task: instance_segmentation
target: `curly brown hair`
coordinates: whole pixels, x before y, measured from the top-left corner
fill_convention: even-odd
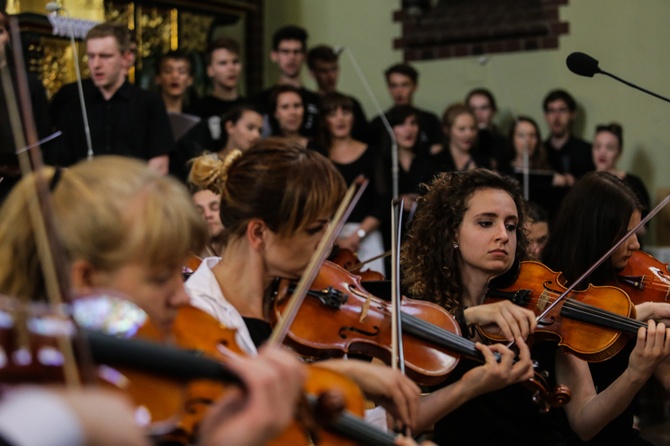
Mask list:
[[[469,201],[475,191],[482,189],[499,189],[508,193],[514,201],[518,212],[516,260],[522,260],[528,244],[524,226],[526,218],[526,207],[518,182],[512,178],[503,176],[493,171],[481,168],[465,172],[440,173],[430,185],[426,185],[427,192],[417,200],[418,208],[411,227],[401,249],[401,268],[403,272],[403,285],[414,298],[435,302],[453,313],[462,307],[461,294],[463,286],[458,263],[458,250],[454,248],[455,236],[469,206]]]

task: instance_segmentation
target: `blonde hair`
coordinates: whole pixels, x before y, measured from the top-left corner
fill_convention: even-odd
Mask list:
[[[210,153],[206,153],[189,161],[191,165],[188,178],[188,183],[193,192],[201,190],[208,190],[220,196],[224,191],[229,169],[231,166],[242,154],[241,150],[235,149],[230,152],[222,159],[216,154]]]
[[[137,261],[151,265],[175,265],[182,261],[188,252],[199,252],[207,239],[206,226],[194,206],[186,189],[175,179],[155,173],[142,162],[128,158],[108,156],[80,163],[63,172],[52,193],[55,225],[68,262],[83,258],[99,270],[113,271],[130,261]],[[18,297],[44,298],[45,292],[42,269],[37,258],[34,232],[28,212],[28,200],[35,199],[35,178],[33,174],[20,181],[0,209],[0,264],[5,265],[0,271],[0,292]],[[45,168],[46,182],[54,178],[54,168]]]
[[[223,227],[222,237],[225,244],[231,235],[242,236],[250,219],[258,218],[264,221],[272,231],[282,236],[288,236],[302,230],[325,213],[332,214],[343,197],[345,189],[344,179],[329,160],[315,151],[308,150],[297,144],[281,138],[267,138],[244,152],[233,152],[224,160],[205,155],[194,160],[189,181],[200,187],[217,187],[211,191],[221,194],[220,216]]]

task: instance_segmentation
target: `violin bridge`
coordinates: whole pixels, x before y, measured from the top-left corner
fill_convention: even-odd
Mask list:
[[[550,302],[551,296],[544,290],[541,294],[538,300],[538,302],[536,306],[540,313],[544,311],[547,306]]]

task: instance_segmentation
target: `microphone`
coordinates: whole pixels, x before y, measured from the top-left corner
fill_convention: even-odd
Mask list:
[[[83,88],[79,64],[79,60],[77,48],[74,37],[74,31],[71,20],[68,27],[71,46],[73,54],[78,92],[82,114],[85,135],[87,147],[87,159],[91,160],[94,154],[93,151],[89,125],[84,97]],[[66,15],[69,21],[71,18],[68,11],[56,1],[52,0],[46,4],[45,9],[51,14],[55,16],[58,11],[63,11]]]
[[[587,54],[579,52],[573,52],[566,58],[566,64],[570,71],[581,76],[592,77],[597,73],[606,75],[626,85],[639,90],[664,101],[670,102],[670,99],[648,90],[623,79],[599,68],[597,60]]]
[[[598,65],[598,61],[585,53],[577,52],[573,52],[567,57],[566,62],[567,67],[574,73],[582,76],[591,77],[597,73],[602,73]]]

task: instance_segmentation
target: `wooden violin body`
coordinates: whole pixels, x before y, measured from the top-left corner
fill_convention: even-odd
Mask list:
[[[358,426],[369,435],[375,435],[374,429],[370,429],[362,419],[365,409],[365,400],[358,386],[349,379],[331,370],[313,364],[308,367],[308,377],[304,385],[305,400],[299,405],[296,418],[283,433],[269,444],[274,445],[307,445],[314,444],[324,446],[351,445],[362,444],[354,440],[349,440],[351,426]],[[176,343],[181,347],[196,350],[204,355],[226,362],[231,354],[245,354],[238,346],[235,340],[236,331],[225,327],[208,314],[196,308],[187,306],[180,308],[174,324],[172,334]],[[227,386],[210,380],[199,380],[191,382],[188,388],[183,414],[176,427],[165,439],[177,443],[190,444],[196,436],[200,424],[208,408],[224,395]],[[376,435],[381,435],[390,446],[393,442],[392,436],[385,437],[377,431]]]
[[[310,292],[302,305],[286,339],[290,346],[301,354],[317,357],[341,356],[346,353],[378,358],[389,363],[391,356],[391,326],[390,303],[372,295],[362,288],[358,278],[350,274],[337,265],[326,261],[311,287],[316,292]],[[462,355],[484,363],[485,359],[472,341],[461,336],[459,325],[447,310],[433,303],[404,298],[401,303],[404,356],[407,375],[420,384],[433,385],[442,382],[457,364]],[[550,391],[542,373],[536,372],[535,377],[525,384],[531,391],[533,399],[544,413],[551,407],[560,407],[570,401],[570,391],[561,385]],[[291,291],[289,281],[281,281],[274,307],[275,317],[281,318],[283,302]]]
[[[610,286],[589,286],[585,291],[574,291],[538,321],[535,336],[541,339],[550,339],[557,340],[559,345],[584,360],[594,362],[606,360],[620,351],[628,340],[621,336],[622,332],[637,333],[640,324],[634,320],[635,307],[625,292],[618,288]],[[532,311],[539,317],[566,289],[560,275],[539,262],[528,261],[522,262],[518,277],[514,284],[500,290],[488,290],[484,304],[506,299]],[[480,328],[480,333],[485,337],[495,342],[503,342],[507,340],[498,333]]]
[[[336,249],[329,260],[333,263],[340,266],[347,271],[360,277],[360,281],[377,281],[384,280],[384,276],[382,273],[368,269],[362,271],[362,267],[358,258],[357,254],[348,249],[336,247]]]
[[[341,357],[347,353],[379,358],[389,364],[391,359],[391,324],[390,303],[371,295],[361,286],[359,277],[351,274],[336,264],[325,262],[310,288],[319,292],[310,293],[301,306],[297,316],[289,331],[287,342],[300,354],[315,357]],[[403,298],[401,305],[403,313],[403,338],[406,374],[420,384],[434,385],[444,380],[457,363],[458,359],[448,348],[439,346],[406,332],[405,326],[410,324],[409,319],[419,325],[423,322],[450,332],[455,340],[461,339],[459,328],[452,315],[440,306],[427,302]],[[292,292],[290,281],[281,281],[274,308],[274,317],[280,320],[286,298]]]
[[[617,275],[620,287],[627,292],[634,304],[640,304],[646,302],[670,302],[670,276],[668,265],[660,261],[649,254],[639,250],[633,252],[626,265]]]

